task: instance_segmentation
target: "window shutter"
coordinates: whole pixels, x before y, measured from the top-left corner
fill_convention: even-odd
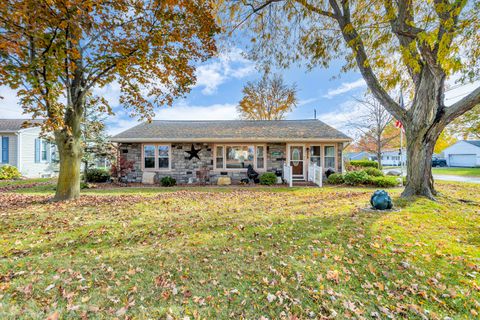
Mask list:
[[[35,141],[35,163],[40,163],[40,139],[36,138]]]
[[[2,163],[8,163],[9,161],[9,137],[2,137]]]

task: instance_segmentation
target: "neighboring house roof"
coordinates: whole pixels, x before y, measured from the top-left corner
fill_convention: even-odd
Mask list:
[[[203,121],[174,121],[156,120],[149,123],[145,122],[114,136],[111,140],[115,142],[146,142],[150,141],[191,142],[230,141],[234,142],[249,141],[315,141],[326,140],[349,141],[351,140],[348,136],[319,120],[274,120],[270,121],[252,120],[225,120]]]
[[[351,160],[359,160],[370,157],[374,156],[373,154],[366,151],[362,151],[358,152],[349,152],[345,154],[345,157]]]
[[[43,124],[43,120],[15,119],[0,119],[0,132],[17,132],[26,128],[22,125],[27,121],[32,124],[37,123],[41,124],[42,122]]]
[[[463,140],[466,142],[480,148],[480,140]]]

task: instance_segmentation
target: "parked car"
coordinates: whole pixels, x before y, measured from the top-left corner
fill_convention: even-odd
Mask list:
[[[437,157],[432,157],[432,167],[446,167],[447,165],[446,159],[442,159]]]

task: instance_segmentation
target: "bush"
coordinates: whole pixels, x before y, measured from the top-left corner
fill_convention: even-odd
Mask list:
[[[343,184],[344,182],[344,176],[340,173],[333,173],[335,174],[331,174],[327,179],[327,182],[330,184],[338,185],[339,184]]]
[[[0,180],[8,180],[17,179],[21,177],[21,175],[17,168],[13,166],[7,165],[3,165],[5,166],[0,167]]]
[[[376,177],[370,176],[368,181],[370,185],[382,188],[387,188],[394,187],[398,186],[399,182],[397,181],[397,177],[386,176],[382,177]]]
[[[86,181],[89,182],[95,182],[97,183],[110,181],[111,176],[109,172],[105,170],[101,169],[88,169],[87,172],[86,177]]]
[[[377,161],[365,160],[353,160],[349,162],[349,165],[355,167],[367,168],[368,167],[374,168],[378,168],[378,163]]]
[[[344,176],[344,180],[346,184],[354,186],[363,184],[367,184],[369,182],[369,178],[368,174],[364,171],[353,171],[346,173]]]
[[[171,187],[176,185],[176,180],[172,177],[168,176],[164,176],[166,177],[161,178],[160,182],[163,187]]]
[[[380,170],[376,168],[370,167],[368,167],[363,170],[370,176],[377,177],[383,177],[384,175],[384,173]]]
[[[268,172],[261,175],[259,180],[260,184],[265,185],[271,185],[275,184],[277,180],[277,176],[273,173],[272,172]]]

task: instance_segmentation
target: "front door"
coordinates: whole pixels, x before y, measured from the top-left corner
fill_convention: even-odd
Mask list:
[[[290,164],[292,167],[292,174],[295,176],[303,176],[303,167],[304,169],[303,163],[304,159],[303,146],[290,146]]]

